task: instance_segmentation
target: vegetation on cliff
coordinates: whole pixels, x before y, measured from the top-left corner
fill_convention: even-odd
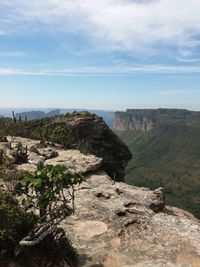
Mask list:
[[[166,110],[166,113],[162,110],[157,110],[157,116],[154,120],[154,126],[152,130],[148,131],[144,131],[141,129],[118,132],[120,136],[128,146],[132,152],[134,158],[128,163],[127,172],[125,180],[130,184],[152,188],[152,189],[161,186],[165,188],[167,200],[170,205],[177,206],[190,211],[198,217],[200,218],[200,198],[199,194],[200,190],[200,175],[199,171],[200,161],[200,117],[199,112],[191,112],[183,110]],[[132,111],[132,116],[134,116],[134,111]],[[156,110],[153,111],[156,115]],[[148,115],[147,110],[145,114]]]
[[[0,265],[9,266],[9,262],[13,261],[13,266],[26,266],[28,257],[33,259],[29,266],[76,266],[78,260],[78,256],[76,252],[69,242],[63,230],[57,227],[60,222],[75,211],[75,196],[74,185],[82,182],[83,178],[81,174],[71,172],[64,166],[58,165],[54,166],[50,165],[45,166],[41,163],[38,163],[38,169],[34,174],[22,172],[20,176],[20,172],[15,170],[16,174],[14,176],[14,166],[8,165],[1,165],[0,171],[1,175],[0,206]],[[16,195],[21,197],[16,198]]]

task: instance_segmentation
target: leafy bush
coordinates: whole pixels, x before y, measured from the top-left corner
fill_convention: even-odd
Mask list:
[[[24,194],[27,196],[22,200],[22,204],[28,209],[31,207],[40,210],[40,218],[46,219],[47,215],[54,218],[56,212],[68,211],[71,208],[67,205],[72,201],[72,208],[74,211],[74,185],[79,184],[83,181],[84,178],[81,174],[69,172],[71,171],[63,165],[57,165],[55,166],[51,165],[47,165],[42,168],[37,170],[34,174],[30,174],[20,180],[16,188],[16,193],[20,195]],[[65,188],[69,189],[69,196],[67,197],[64,191]]]
[[[72,148],[72,146],[74,142],[74,138],[70,130],[70,129],[67,128],[62,126],[57,126],[54,130],[53,128],[51,135],[49,137],[52,142],[57,143],[61,145],[66,148]]]

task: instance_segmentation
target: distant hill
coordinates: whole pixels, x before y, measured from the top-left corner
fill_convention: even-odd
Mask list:
[[[200,218],[200,112],[194,112],[185,110],[173,109],[159,109],[155,110],[128,110],[125,112],[118,112],[115,114],[114,127],[117,132],[126,143],[133,154],[133,158],[129,163],[127,168],[126,183],[153,188],[162,186],[166,189],[166,193],[169,204],[175,205],[191,211]]]
[[[59,109],[57,110],[53,110],[48,112],[40,111],[30,111],[19,113],[16,114],[16,119],[19,120],[20,116],[22,120],[26,120],[24,119],[31,120],[40,119],[53,116],[60,115],[60,111]]]
[[[88,111],[92,113],[94,113],[103,118],[107,125],[111,128],[113,127],[113,124],[114,112],[110,111],[100,110],[95,110],[75,109],[66,109],[62,108],[60,109],[32,109],[34,110],[28,109],[0,109],[0,115],[7,117],[12,117],[12,111],[14,110],[16,114],[16,118],[18,119],[21,117],[22,121],[23,119],[24,121],[26,116],[27,120],[31,120],[40,119],[53,116],[67,113],[71,113],[75,111],[79,112],[84,111]]]

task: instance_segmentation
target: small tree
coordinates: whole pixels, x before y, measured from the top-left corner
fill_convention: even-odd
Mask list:
[[[84,177],[78,173],[73,173],[67,168],[63,165],[57,165],[55,166],[51,165],[47,165],[47,166],[39,168],[34,174],[30,174],[19,181],[17,188],[18,195],[23,195],[25,196],[22,201],[22,203],[27,209],[34,208],[39,210],[40,219],[43,221],[47,220],[48,218],[53,219],[58,216],[58,212],[65,212],[71,210],[74,212],[75,207],[74,202],[75,197],[74,192],[74,185],[79,184],[83,181]],[[72,207],[68,206],[72,202]]]
[[[56,229],[58,224],[67,216],[71,215],[74,211],[75,207],[74,203],[75,197],[75,192],[74,185],[79,184],[83,181],[84,177],[78,173],[72,173],[69,169],[62,165],[48,165],[44,167],[42,165],[34,174],[30,174],[25,177],[21,179],[16,187],[16,193],[21,196],[25,196],[22,199],[22,204],[26,210],[34,209],[39,211],[39,220],[36,224],[33,230],[29,235],[19,242],[19,246],[16,247],[15,254],[17,256],[20,252],[22,247],[27,246],[33,246],[39,243],[44,240],[47,236],[53,233]]]

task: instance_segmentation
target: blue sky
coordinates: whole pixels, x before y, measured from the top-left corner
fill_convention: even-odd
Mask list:
[[[185,1],[181,0],[104,0],[99,1],[89,0],[28,0],[1,0],[0,5],[0,107],[57,107],[119,110],[129,108],[143,108],[172,107],[200,110],[200,0]]]

